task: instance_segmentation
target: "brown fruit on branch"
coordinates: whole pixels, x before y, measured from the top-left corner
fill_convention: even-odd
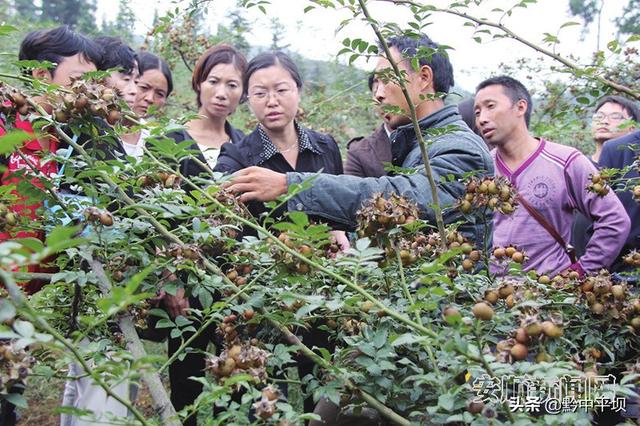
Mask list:
[[[493,304],[494,304],[498,301],[499,297],[499,293],[497,291],[493,290],[487,290],[485,293],[485,300],[490,303]]]
[[[473,305],[472,312],[475,317],[481,320],[490,320],[493,318],[494,312],[492,308],[488,304],[484,302],[480,302]]]
[[[517,342],[526,345],[529,343],[529,337],[525,329],[523,328],[518,328],[515,333],[515,338]]]
[[[528,349],[526,345],[519,343],[517,343],[511,348],[510,353],[514,360],[518,361],[526,359],[526,358],[528,354]]]
[[[482,411],[485,405],[483,401],[478,399],[472,399],[467,402],[467,411],[472,414],[480,414]]]
[[[562,328],[558,326],[551,321],[544,321],[542,324],[542,330],[544,334],[548,337],[552,339],[558,338],[558,337],[562,336],[563,332]]]

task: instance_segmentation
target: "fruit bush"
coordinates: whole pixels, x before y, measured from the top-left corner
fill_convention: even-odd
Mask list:
[[[147,125],[152,135],[140,162],[103,159],[68,135],[82,133],[106,144],[122,130],[120,118],[130,115],[116,93],[102,87],[99,72],[65,90],[39,83],[15,85],[26,77],[2,74],[0,104],[8,117],[28,112],[41,137],[56,137],[72,145],[76,154],[68,158],[59,152],[54,159],[66,165],[64,175],[36,189],[28,173],[16,186],[32,203],[44,201],[52,208],[37,221],[14,214],[11,207],[17,201],[9,186],[0,187],[0,233],[47,228],[47,239],[17,238],[0,243],[0,278],[7,292],[1,300],[0,396],[22,407],[26,403],[18,390],[32,372],[51,377],[64,375],[69,362],[78,362],[97,385],[107,389],[125,379],[143,383],[150,389],[158,415],[149,419],[125,400],[137,424],[178,424],[183,416],[195,411],[206,412],[206,424],[299,424],[316,416],[303,410],[296,396],[328,400],[349,412],[370,406],[389,422],[400,424],[590,424],[603,394],[633,401],[639,370],[640,296],[636,287],[616,280],[606,271],[582,279],[572,272],[554,277],[521,272],[528,256],[516,246],[492,247],[487,234],[482,247],[476,247],[451,225],[425,223],[413,202],[397,194],[378,194],[361,208],[353,247],[340,254],[325,224],[313,222],[304,213],[294,212],[283,218],[255,221],[235,196],[223,190],[221,175],[182,176],[178,164],[187,157],[197,161],[187,147],[165,138],[178,124],[163,117]],[[175,359],[185,356],[194,337],[215,325],[220,345],[208,355],[204,391],[193,406],[175,416],[159,377]],[[490,222],[493,213],[510,214],[519,207],[514,191],[505,179],[469,176],[464,179],[466,194],[453,206],[435,206],[436,211],[458,209],[470,221]],[[515,386],[517,379],[529,377],[551,385],[565,376],[576,384],[552,401],[542,398],[539,410],[517,409],[525,391]],[[150,323],[184,342],[169,361],[146,355],[138,337]],[[174,320],[151,301],[159,291],[174,293],[183,287],[202,307]],[[312,1],[310,7],[347,7],[356,19],[365,18],[380,39],[400,28],[377,22],[370,16],[365,1]],[[439,9],[398,1],[413,10],[418,27],[432,13],[463,13],[465,4]],[[16,282],[36,278],[50,281],[37,295],[25,297]],[[14,130],[0,140],[0,154],[9,153],[29,136]],[[350,55],[378,54],[378,47],[360,40],[346,48]],[[53,274],[28,274],[21,268],[34,263],[53,263],[59,270]],[[617,177],[593,176],[591,191],[604,192]],[[585,400],[588,408],[562,412],[552,402]],[[590,393],[586,386],[609,373],[618,380]],[[304,359],[313,363],[313,372],[298,378],[291,368]],[[83,198],[66,198],[58,189],[60,182],[87,196]],[[582,77],[603,85],[611,81],[582,73]],[[629,253],[628,262],[638,267],[638,253]],[[616,188],[631,188],[638,183],[618,181]],[[275,210],[289,196],[268,206]],[[395,80],[405,84],[396,67]],[[314,184],[312,180],[291,193]]]

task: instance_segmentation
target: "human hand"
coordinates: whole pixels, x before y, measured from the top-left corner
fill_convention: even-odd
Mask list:
[[[231,192],[241,193],[240,199],[243,203],[252,200],[259,201],[271,201],[275,200],[281,195],[286,194],[288,189],[286,175],[265,168],[253,166],[239,171],[234,174],[230,183],[222,185]]]

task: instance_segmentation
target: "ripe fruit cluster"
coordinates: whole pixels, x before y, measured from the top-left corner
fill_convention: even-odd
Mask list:
[[[519,327],[512,332],[512,337],[498,342],[496,346],[497,359],[502,362],[511,362],[525,360],[529,355],[531,348],[537,347],[541,348],[543,347],[539,342],[556,339],[563,335],[563,331],[562,324],[559,317],[555,318],[552,314],[549,319],[542,321],[537,314],[533,313],[524,316],[521,320]],[[535,358],[536,362],[551,361],[550,357],[542,348]]]
[[[371,199],[364,203],[362,207],[357,213],[357,219],[358,225],[357,232],[360,237],[369,237],[373,240],[380,238],[389,230],[399,225],[403,225],[413,223],[418,217],[418,209],[416,204],[403,197],[393,193],[389,198],[385,198],[382,194],[378,193],[373,195]]]
[[[605,196],[609,193],[610,187],[608,183],[610,177],[605,174],[593,174],[589,177],[591,182],[587,185],[586,189],[589,191],[594,193],[601,197]]]
[[[151,308],[151,306],[148,301],[142,301],[129,307],[129,312],[136,327],[141,330],[144,330],[148,328],[148,320],[147,322],[148,313]]]
[[[264,420],[272,417],[276,412],[276,403],[280,397],[280,393],[278,389],[270,385],[266,387],[261,390],[261,396],[259,400],[253,404],[253,408],[254,408],[258,417]]]
[[[636,297],[631,297],[629,289],[625,283],[612,283],[610,273],[603,269],[601,272],[595,275],[586,277],[582,282],[579,287],[582,296],[587,303],[592,313],[605,318],[610,321],[627,322],[630,326],[630,330],[637,333],[640,332],[640,300]]]
[[[206,366],[206,370],[210,371],[222,384],[227,378],[236,374],[248,374],[252,376],[256,382],[265,382],[267,378],[266,362],[271,353],[253,344],[258,342],[248,342],[240,343],[237,340],[227,346],[225,350],[221,352],[220,356],[212,356],[207,359]]]
[[[82,213],[89,222],[97,223],[98,222],[104,226],[112,226],[114,222],[113,215],[109,212],[105,210],[101,210],[95,207],[87,207]]]
[[[633,197],[636,202],[640,202],[640,185],[635,185],[632,189],[632,191]]]
[[[179,176],[165,172],[158,172],[156,173],[150,173],[139,177],[137,181],[137,185],[143,188],[157,187],[171,188],[176,189],[180,187],[181,181]]]
[[[637,250],[633,250],[623,257],[624,264],[625,263],[634,267],[640,267],[640,252],[636,251]]]
[[[457,203],[458,209],[464,214],[468,214],[475,210],[481,210],[488,209],[499,212],[506,215],[513,213],[517,205],[517,192],[508,179],[501,176],[491,178],[487,177],[483,178],[473,177],[467,181],[465,194]]]
[[[215,211],[203,220],[210,227],[208,235],[199,239],[202,251],[207,255],[213,257],[217,257],[229,251],[234,245],[242,229],[237,226],[237,221],[233,219],[228,215],[224,213]],[[212,195],[217,201],[237,215],[244,218],[249,218],[250,214],[244,205],[236,195],[225,190],[220,190]]]
[[[15,346],[15,342],[3,341],[0,345],[0,395],[9,393],[9,390],[16,384],[25,381],[30,372],[31,367],[35,362],[35,358],[26,351]]]
[[[4,204],[0,203],[0,232],[4,231],[8,228],[17,225],[17,217],[15,213],[10,211],[8,207]]]
[[[93,81],[75,80],[70,87],[70,93],[66,93],[60,98],[53,102],[53,110],[52,115],[57,122],[66,123],[77,118],[82,118],[89,115],[100,117],[106,120],[110,125],[114,125],[122,119],[122,113],[118,95],[116,90],[105,86],[103,81]]]
[[[253,268],[250,264],[242,264],[235,266],[226,272],[226,275],[229,280],[233,282],[236,286],[240,287],[246,285],[247,281],[246,276],[252,272]]]
[[[503,300],[506,307],[510,309],[515,305],[525,300],[531,300],[536,298],[539,294],[538,290],[534,287],[523,285],[513,280],[505,279],[498,283],[497,288],[490,288],[485,291],[484,297],[484,301],[492,305],[497,304],[499,300]]]
[[[334,242],[324,244],[318,249],[290,233],[282,232],[278,235],[278,240],[290,249],[296,251],[306,258],[310,258],[314,256],[328,258],[334,258],[341,248]],[[278,247],[269,241],[271,251],[272,255],[277,262],[285,266],[287,270],[293,273],[304,274],[309,273],[311,269],[309,265],[291,254],[282,250]]]
[[[525,253],[523,250],[519,250],[516,246],[510,245],[506,247],[495,247],[493,251],[493,255],[496,260],[501,261],[512,261],[516,263],[522,264],[526,262],[527,258]]]
[[[32,107],[28,104],[26,95],[18,90],[8,86],[2,82],[0,82],[0,114],[4,114],[6,116],[12,116],[12,111],[15,109],[20,115],[26,115],[32,111]]]
[[[185,261],[192,261],[199,265],[201,261],[201,257],[202,249],[196,244],[186,244],[182,245],[175,243],[171,243],[168,247],[162,248],[156,247],[156,255],[160,256],[173,258],[173,264],[177,265]]]

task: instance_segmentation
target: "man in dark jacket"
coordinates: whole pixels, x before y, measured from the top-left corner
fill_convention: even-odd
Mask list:
[[[471,172],[492,175],[494,170],[491,157],[482,139],[475,135],[462,120],[455,105],[445,106],[443,100],[435,93],[447,93],[453,85],[453,70],[447,56],[439,51],[439,46],[423,34],[420,38],[398,37],[388,40],[394,62],[406,73],[407,87],[412,102],[415,106],[421,130],[427,144],[428,156],[437,187],[437,197],[444,210],[444,219],[447,224],[463,220],[461,230],[479,245],[483,241],[484,229],[478,220],[476,224],[465,220],[456,209],[450,208],[464,192],[464,185],[457,180]],[[347,229],[356,228],[356,213],[374,193],[401,194],[417,203],[422,217],[429,222],[435,224],[432,194],[415,132],[407,111],[410,109],[399,85],[383,77],[385,69],[388,76],[390,63],[386,56],[380,56],[376,70],[376,99],[381,104],[397,107],[405,112],[386,115],[390,125],[397,128],[392,137],[392,163],[396,166],[412,169],[418,172],[377,178],[362,178],[354,176],[336,176],[321,174],[314,180],[311,188],[292,197],[287,204],[289,211],[302,211],[328,220]],[[229,189],[243,194],[241,199],[267,201],[287,193],[289,185],[300,183],[314,175],[303,173],[278,173],[258,167],[250,167],[237,173]],[[426,57],[419,57],[419,69],[413,70],[409,58],[417,56],[418,50],[436,52]]]
[[[637,131],[619,138],[611,140],[604,144],[600,157],[599,166],[602,168],[615,168],[620,169],[632,165],[636,160],[639,153],[638,148],[640,145],[640,131]],[[632,191],[617,192],[618,197],[622,203],[631,221],[631,228],[624,246],[610,269],[615,272],[630,271],[636,268],[625,264],[622,259],[630,250],[636,250],[640,248],[640,203],[634,199]],[[624,176],[628,179],[636,179],[640,178],[637,167],[632,167],[629,172]]]
[[[344,168],[344,173],[348,175],[363,177],[378,177],[387,175],[385,168],[385,163],[391,163],[392,158],[391,153],[391,142],[390,137],[391,133],[394,129],[390,128],[387,120],[384,120],[384,111],[379,111],[384,121],[372,134],[366,137],[360,137],[354,138],[347,143],[347,157]],[[375,73],[370,73],[368,80],[368,85],[370,90],[374,95],[377,85],[375,78]]]

